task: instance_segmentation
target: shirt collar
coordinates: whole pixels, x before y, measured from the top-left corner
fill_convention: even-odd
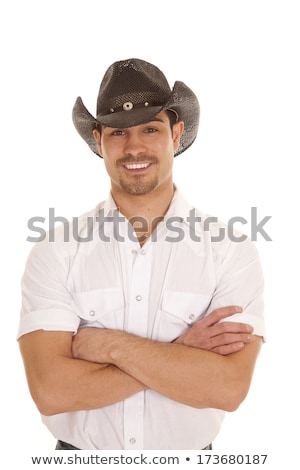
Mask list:
[[[117,207],[112,195],[110,191],[108,198],[104,203],[102,208],[104,211],[104,217],[110,216],[114,210],[118,210],[118,207]]]
[[[165,218],[173,217],[177,217],[183,219],[182,221],[188,222],[187,221],[188,216],[189,218],[190,213],[193,208],[187,201],[184,197],[179,189],[175,186],[175,190],[174,195],[168,210],[166,214]]]
[[[175,189],[173,197],[167,212],[165,216],[165,220],[172,217],[176,217],[177,220],[182,219],[182,221],[189,225],[188,221],[188,217],[191,215],[191,211],[195,208],[189,204],[179,189],[175,185]],[[104,212],[103,214],[105,218],[106,217],[112,215],[113,211],[118,210],[118,208],[112,195],[110,191],[107,199],[104,203],[102,208]]]

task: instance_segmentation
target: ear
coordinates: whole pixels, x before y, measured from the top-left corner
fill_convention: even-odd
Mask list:
[[[99,131],[97,130],[99,129],[94,129],[93,131],[93,135],[97,144],[98,150],[100,154],[102,153],[101,150],[101,135]]]
[[[175,152],[178,148],[180,143],[180,139],[184,130],[184,122],[182,121],[177,121],[173,126],[173,144],[174,150]]]

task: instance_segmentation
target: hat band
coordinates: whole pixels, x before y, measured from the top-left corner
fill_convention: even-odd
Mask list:
[[[103,116],[109,114],[117,113],[122,112],[128,112],[134,109],[139,109],[151,107],[162,106],[165,104],[163,102],[159,103],[150,103],[149,101],[145,101],[141,103],[134,103],[130,101],[126,101],[123,105],[116,107],[111,107],[107,113],[103,114],[98,114],[96,119],[100,119],[102,115]]]

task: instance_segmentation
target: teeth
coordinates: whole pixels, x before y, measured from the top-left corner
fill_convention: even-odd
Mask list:
[[[136,164],[129,164],[125,165],[126,168],[130,170],[141,169],[146,168],[151,164],[149,163],[142,163],[138,164],[138,163]]]

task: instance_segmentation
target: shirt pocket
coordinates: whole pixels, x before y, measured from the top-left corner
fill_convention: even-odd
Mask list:
[[[81,319],[80,328],[85,327],[99,327],[111,329],[123,329],[124,321],[124,303],[123,292],[121,288],[110,288],[108,289],[101,289],[73,294],[73,298],[76,312]]]
[[[205,316],[208,307],[211,301],[211,296],[209,295],[195,293],[166,291],[164,294],[158,316],[156,328],[154,328],[155,340],[166,342],[172,342],[186,330],[190,326],[196,321]]]

